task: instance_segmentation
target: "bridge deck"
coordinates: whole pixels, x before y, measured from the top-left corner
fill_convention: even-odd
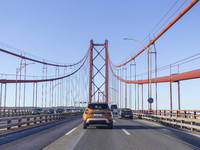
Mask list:
[[[200,136],[174,129],[155,123],[151,123],[147,121],[136,119],[119,119],[116,117],[114,117],[114,129],[109,129],[105,127],[89,127],[86,130],[82,128],[82,118],[78,117],[72,121],[67,121],[62,120],[62,122],[52,125],[52,124],[49,125],[31,129],[26,131],[5,137],[0,138],[0,149],[10,149],[15,148],[15,150],[20,149],[39,149],[52,150],[56,149],[63,150],[73,149],[77,150],[82,149],[92,150],[97,149],[113,150],[122,149],[135,149],[133,150],[142,149],[163,149],[200,149]]]

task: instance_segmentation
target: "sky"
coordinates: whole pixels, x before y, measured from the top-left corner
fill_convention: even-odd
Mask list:
[[[104,43],[107,38],[108,42],[108,47],[111,60],[114,64],[120,64],[126,60],[141,48],[137,42],[127,40],[123,40],[124,37],[136,39],[146,44],[149,42],[149,39],[158,34],[167,24],[170,21],[191,1],[189,0],[184,1],[182,0],[142,0],[138,1],[134,0],[84,0],[61,0],[57,1],[53,0],[36,0],[32,1],[22,0],[0,0],[0,17],[1,21],[0,28],[0,47],[5,48],[3,45],[7,44],[18,49],[17,51],[12,49],[10,50],[17,53],[24,53],[28,56],[34,56],[43,60],[48,60],[60,63],[72,64],[81,60],[88,50],[91,38],[96,43]],[[183,17],[155,42],[156,46],[158,61],[158,68],[186,58],[199,53],[200,17],[199,1],[193,8],[186,13]],[[198,91],[200,79],[181,82],[181,97],[182,109],[200,109],[200,104],[198,103],[200,95]],[[0,73],[15,74],[20,62],[19,59],[0,53],[1,64],[0,65]],[[169,83],[160,83],[158,91],[159,103],[158,107],[161,109],[169,108]],[[144,53],[136,59],[137,67],[137,74],[147,72],[146,59],[147,55]],[[180,72],[188,71],[195,69],[199,69],[199,61],[196,61],[191,64],[180,67]],[[173,84],[173,90],[174,108],[177,109],[177,89],[176,84]],[[151,32],[157,24],[176,2],[176,4],[167,16],[162,21],[155,30]],[[167,22],[166,20],[183,4],[183,5]],[[158,73],[158,75],[169,75],[169,69],[164,73]],[[36,74],[37,71],[33,72],[30,71],[29,74]],[[37,65],[33,65],[30,67],[36,69]],[[172,72],[176,73],[177,69],[173,68]]]

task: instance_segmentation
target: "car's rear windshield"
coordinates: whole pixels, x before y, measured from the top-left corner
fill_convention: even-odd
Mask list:
[[[106,104],[89,104],[88,107],[90,109],[107,109],[108,107],[108,105]]]
[[[117,105],[111,105],[111,110],[116,109],[117,109]]]
[[[131,112],[131,109],[123,109],[123,111],[125,111],[128,112],[126,111]]]

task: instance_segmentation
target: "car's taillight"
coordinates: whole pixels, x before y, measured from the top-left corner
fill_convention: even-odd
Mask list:
[[[109,108],[107,111],[108,114],[111,114],[111,110]]]
[[[85,114],[89,114],[87,113],[89,112],[87,108],[85,111]]]

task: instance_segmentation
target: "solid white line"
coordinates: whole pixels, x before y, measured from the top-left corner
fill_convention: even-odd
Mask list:
[[[116,122],[114,119],[113,122]]]
[[[69,135],[71,133],[78,128],[75,128],[71,130],[67,133],[64,135]]]
[[[124,129],[121,130],[124,132],[126,133],[124,134],[131,135],[129,132]]]

